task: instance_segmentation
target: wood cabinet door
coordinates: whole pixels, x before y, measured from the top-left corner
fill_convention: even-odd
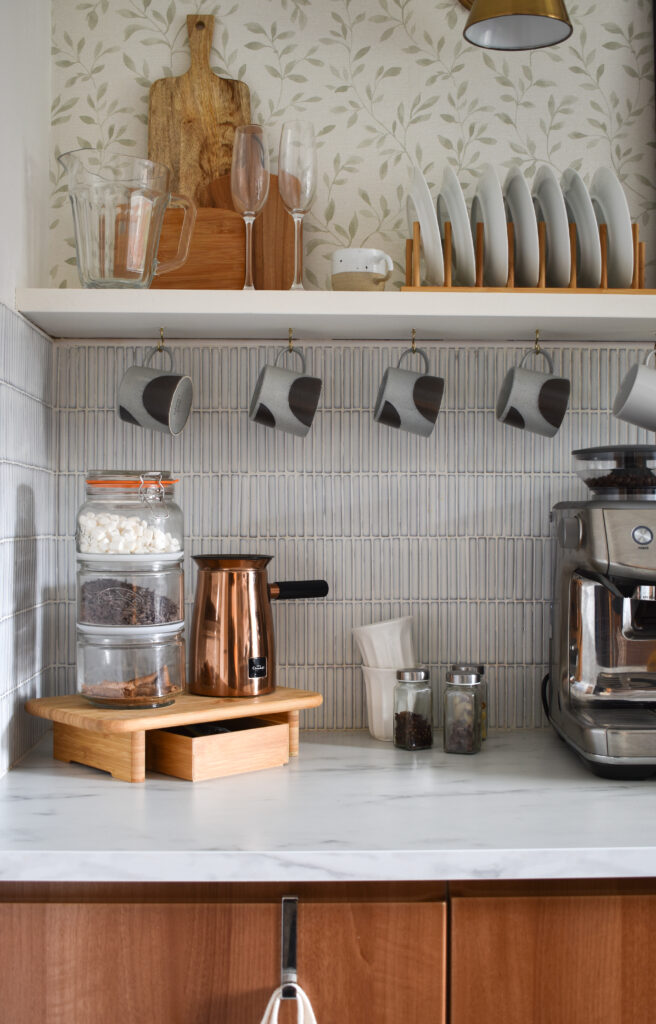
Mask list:
[[[451,910],[451,1024],[645,1024],[656,1019],[656,972],[653,965],[653,949],[656,932],[656,895],[597,895],[573,896],[453,898]]]
[[[259,1024],[270,994],[280,982],[280,902],[177,903],[0,903],[0,1020],[9,1024]],[[299,981],[311,998],[319,1024],[443,1024],[445,1001],[445,904],[440,902],[300,902],[298,941]],[[279,1024],[296,1022],[295,1004],[286,1004]]]

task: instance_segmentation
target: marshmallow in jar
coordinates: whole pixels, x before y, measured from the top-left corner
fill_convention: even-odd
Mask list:
[[[105,471],[89,473],[86,480],[86,500],[77,515],[76,546],[78,553],[87,555],[116,556],[167,556],[173,559],[181,557],[183,545],[183,522],[181,510],[174,500],[175,481],[168,472],[128,472]]]

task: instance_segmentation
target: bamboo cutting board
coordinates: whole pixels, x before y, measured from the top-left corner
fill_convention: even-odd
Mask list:
[[[184,75],[156,80],[150,88],[148,153],[149,159],[167,165],[171,171],[171,190],[194,199],[199,206],[211,205],[203,201],[204,191],[215,178],[230,172],[234,131],[237,126],[250,123],[251,118],[249,89],[244,82],[221,78],[211,71],[209,62],[214,28],[214,17],[210,15],[189,15],[187,21],[192,64]]]
[[[181,267],[154,279],[150,287],[156,289],[239,289],[243,287],[245,271],[245,235],[243,218],[233,210],[229,173],[216,179],[206,187],[207,205],[199,208],[187,260]],[[277,175],[271,174],[268,200],[255,221],[253,233],[253,276],[256,289],[284,290],[291,287],[294,274],[294,221],[285,208],[278,191]],[[158,253],[158,261],[172,258],[176,252],[183,212],[171,208],[165,215]]]

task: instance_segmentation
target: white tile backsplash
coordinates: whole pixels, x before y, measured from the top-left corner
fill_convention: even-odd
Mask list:
[[[427,344],[432,370],[447,379],[444,400],[433,437],[419,438],[376,425],[371,417],[380,377],[406,346],[396,343],[302,343],[309,371],[325,381],[319,411],[306,440],[250,424],[246,411],[258,372],[279,346],[263,342],[172,343],[177,368],[191,375],[195,386],[194,409],[181,437],[173,439],[121,423],[114,414],[114,389],[123,370],[147,351],[141,344],[57,343],[59,596],[69,606],[58,630],[57,666],[74,666],[74,580],[70,541],[86,468],[169,468],[179,479],[176,498],[184,510],[187,539],[186,574],[187,621],[191,615],[196,572],[189,554],[213,549],[231,552],[259,549],[275,556],[270,579],[325,577],[332,587],[328,600],[274,604],[280,681],[321,691],[325,704],[306,718],[308,727],[352,728],[367,725],[362,682],[351,634],[352,626],[403,614],[414,614],[419,657],[431,666],[436,686],[454,659],[482,660],[488,667],[492,726],[529,727],[544,725],[538,687],[546,668],[550,587],[549,509],[556,501],[585,494],[572,470],[570,453],[574,446],[645,439],[644,435],[608,415],[620,373],[639,355],[635,348],[589,345],[552,347],[556,372],[572,375],[572,406],[558,436],[548,440],[501,426],[494,417],[496,394],[504,375],[522,350],[517,344],[461,345]]]
[[[55,588],[57,557],[55,485],[56,451],[53,396],[54,366],[53,343],[7,307],[0,305],[0,548],[0,776],[33,745],[43,732],[46,724],[25,713],[22,706],[28,697],[51,692],[55,657]]]

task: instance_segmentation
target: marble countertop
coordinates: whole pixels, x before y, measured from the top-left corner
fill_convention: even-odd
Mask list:
[[[551,730],[493,732],[479,756],[445,756],[440,747],[412,755],[371,739],[366,732],[301,733],[301,756],[282,768],[193,784],[160,775],[149,775],[145,784],[126,784],[92,769],[53,761],[49,736],[0,782],[0,881],[291,881],[501,879],[656,876],[656,780],[613,783],[590,775]]]

